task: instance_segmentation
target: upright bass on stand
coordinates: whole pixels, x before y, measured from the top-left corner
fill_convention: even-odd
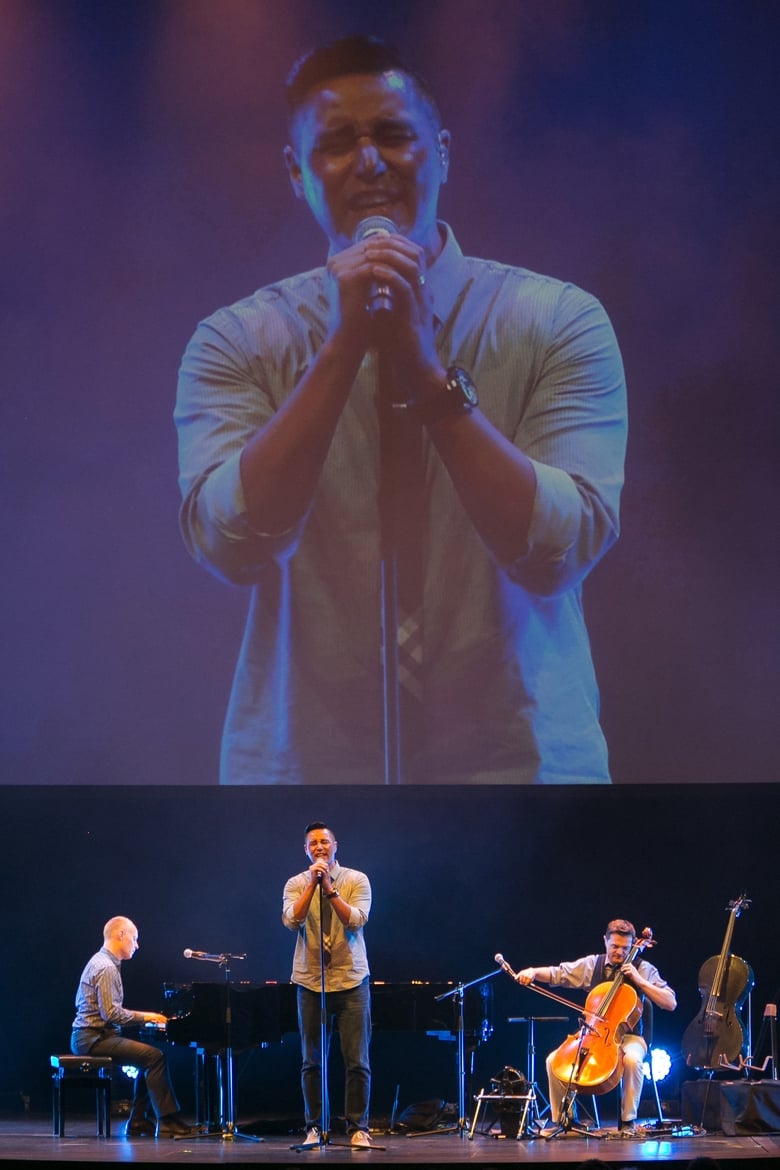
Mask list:
[[[707,959],[699,969],[698,983],[702,1001],[701,1009],[684,1033],[682,1051],[690,1068],[719,1070],[734,1061],[745,1049],[745,1029],[739,1014],[742,1004],[754,985],[753,971],[742,958],[729,953],[735,921],[751,904],[744,893],[729,903],[729,918],[720,954]]]

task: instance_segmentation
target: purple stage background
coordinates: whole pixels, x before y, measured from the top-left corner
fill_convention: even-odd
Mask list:
[[[442,208],[465,250],[573,280],[598,295],[613,319],[626,363],[632,417],[622,539],[586,585],[586,602],[616,783],[776,781],[778,746],[778,309],[776,291],[778,182],[777,73],[779,6],[762,2],[587,0],[450,0],[369,6],[332,0],[0,1],[1,250],[3,418],[1,427],[3,644],[1,780],[4,784],[214,785],[222,717],[243,624],[246,594],[215,582],[189,561],[178,534],[175,438],[171,418],[179,357],[199,318],[271,280],[322,262],[325,243],[288,187],[281,154],[285,139],[282,83],[290,63],[315,42],[349,30],[373,31],[398,42],[431,80],[453,138],[453,164]]]

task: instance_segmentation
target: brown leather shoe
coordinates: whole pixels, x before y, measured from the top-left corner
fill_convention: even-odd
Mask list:
[[[179,1113],[159,1118],[157,1122],[156,1133],[156,1138],[170,1138],[185,1137],[191,1135],[195,1129],[186,1123]]]
[[[155,1122],[146,1118],[141,1118],[136,1120],[128,1120],[124,1129],[124,1136],[128,1138],[155,1137],[156,1126]]]

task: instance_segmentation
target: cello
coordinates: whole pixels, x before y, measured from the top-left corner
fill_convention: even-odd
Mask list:
[[[729,918],[720,954],[707,959],[699,969],[698,982],[702,1005],[695,1019],[690,1023],[683,1036],[682,1051],[689,1067],[700,1069],[719,1069],[732,1062],[742,1053],[745,1047],[745,1029],[739,1014],[742,1004],[754,985],[753,971],[742,958],[729,953],[735,920],[751,905],[744,892],[735,900],[728,902]]]
[[[622,1077],[623,1063],[621,1043],[624,1036],[635,1028],[642,1014],[642,1002],[638,993],[626,980],[622,970],[622,966],[633,962],[644,949],[655,945],[651,928],[646,927],[635,940],[626,959],[613,980],[599,983],[588,992],[584,1010],[584,1022],[579,1032],[568,1037],[552,1055],[551,1070],[560,1081],[585,1093],[600,1094],[608,1092],[618,1084]]]
[[[621,1040],[637,1025],[642,1013],[642,1003],[636,990],[626,981],[621,968],[613,980],[600,982],[588,992],[584,1008],[533,982],[526,986],[580,1012],[584,1018],[580,1030],[566,1039],[552,1055],[551,1066],[555,1076],[570,1088],[596,1095],[608,1092],[618,1084],[622,1075],[622,1059]],[[646,927],[635,940],[622,966],[632,963],[643,950],[656,945],[651,928]],[[500,955],[496,955],[496,961],[511,975],[515,975]]]

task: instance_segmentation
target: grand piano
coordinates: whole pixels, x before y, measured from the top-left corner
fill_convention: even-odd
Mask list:
[[[229,988],[227,982],[195,982],[191,983],[167,983],[163,985],[165,1000],[164,1014],[169,1017],[165,1035],[169,1042],[216,1050],[225,1048],[230,1044],[236,1050],[281,1041],[283,1034],[297,1030],[295,987],[291,984],[230,982]],[[230,1035],[228,1035],[228,994],[230,1006]]]
[[[164,1036],[169,1043],[189,1046],[195,1050],[195,1081],[196,1123],[218,1129],[223,1122],[225,1110],[226,1054],[230,1052],[280,1042],[284,1034],[297,1032],[296,985],[289,983],[229,982],[164,983],[165,1015],[169,1017]],[[447,994],[455,991],[454,983],[414,981],[406,982],[371,981],[373,1029],[421,1032],[441,1040],[455,1040],[459,1031],[458,996]],[[466,1046],[472,1051],[492,1034],[492,985],[484,983],[466,990],[463,999],[463,1027]]]
[[[227,1035],[228,984],[221,982],[164,983],[165,1013],[169,1018],[165,1037],[172,1043],[217,1049],[226,1047],[230,1039],[233,1049],[239,1049],[280,1041],[285,1033],[297,1031],[296,986],[290,983],[230,983],[231,1037]],[[424,1032],[446,1039],[448,1033],[454,1037],[458,1027],[457,997],[440,998],[456,989],[453,983],[416,981],[404,982],[371,981],[373,1029]],[[492,987],[483,983],[464,994],[464,1030],[468,1038],[479,1043],[489,1038],[492,1029]]]

